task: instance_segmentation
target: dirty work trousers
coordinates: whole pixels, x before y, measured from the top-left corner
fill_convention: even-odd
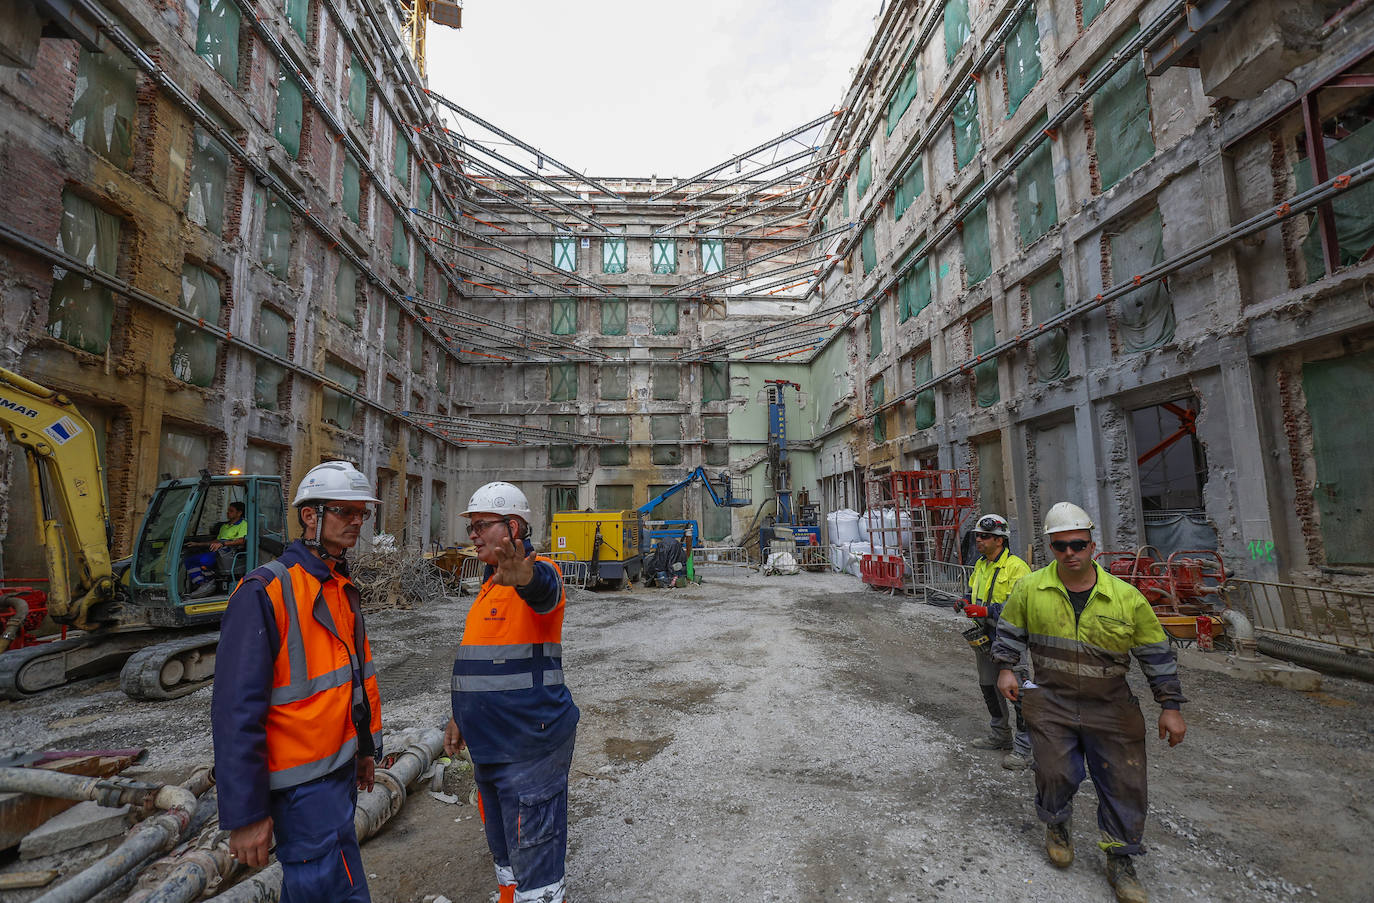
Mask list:
[[[479,804],[487,841],[493,856],[502,903],[563,903],[565,894],[565,863],[567,840],[567,788],[576,732],[560,745],[539,758],[521,762],[486,764],[474,763],[474,778],[479,794]]]
[[[1073,797],[1086,773],[1091,776],[1098,795],[1098,825],[1103,837],[1098,846],[1108,853],[1133,856],[1145,852],[1142,842],[1147,810],[1145,723],[1140,708],[1124,679],[1083,680],[1082,684],[1094,686],[1088,693],[1074,693],[1042,686],[1020,691],[1034,751],[1037,813],[1046,824],[1066,823],[1071,817]]]
[[[354,813],[357,795],[355,764],[351,762],[323,778],[299,786],[271,792],[271,805],[277,857],[283,868],[281,903],[371,903],[354,826]]]
[[[990,716],[990,735],[1005,741],[1009,739],[1015,752],[1028,758],[1033,758],[1030,738],[1020,702],[1013,704],[1016,722],[1015,733],[1012,733],[1007,707],[1007,702],[996,689],[996,685],[999,669],[992,659],[990,653],[991,643],[974,650],[980,689]],[[1022,661],[1014,671],[1019,682],[1023,682],[1029,678],[1030,671],[1024,655]],[[995,636],[995,621],[992,631]]]

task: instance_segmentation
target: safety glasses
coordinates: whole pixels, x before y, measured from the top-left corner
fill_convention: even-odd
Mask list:
[[[976,539],[983,540],[988,540],[996,537],[996,534],[985,532],[978,531],[974,534]]]
[[[1071,541],[1059,540],[1055,540],[1050,543],[1053,550],[1059,553],[1069,552],[1070,548],[1073,552],[1082,552],[1091,544],[1091,540],[1076,539]]]
[[[467,530],[468,536],[476,536],[493,525],[506,522],[500,519],[492,519],[484,521],[475,521],[469,524]]]
[[[321,506],[324,511],[334,515],[345,521],[356,521],[360,522],[365,521],[368,516],[368,509],[331,505]]]

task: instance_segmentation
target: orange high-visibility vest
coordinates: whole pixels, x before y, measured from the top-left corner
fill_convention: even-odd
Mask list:
[[[270,789],[276,790],[296,786],[329,774],[356,758],[359,744],[353,717],[370,708],[369,731],[373,751],[382,748],[380,699],[368,641],[365,634],[358,591],[348,579],[338,575],[322,584],[303,567],[273,561],[263,566],[276,577],[263,586],[273,606],[279,640],[275,661],[266,730]]]

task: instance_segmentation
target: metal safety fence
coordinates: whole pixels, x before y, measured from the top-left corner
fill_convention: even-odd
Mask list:
[[[712,546],[693,549],[693,560],[695,569],[728,567],[754,569],[760,568],[760,563],[756,555],[743,546]]]
[[[464,558],[459,569],[458,581],[460,594],[471,594],[476,595],[480,590],[485,565],[476,556]]]
[[[1276,635],[1350,649],[1374,652],[1374,593],[1236,578],[1227,580],[1225,594],[1230,604],[1244,612],[1256,628]]]
[[[798,545],[792,552],[798,566],[804,570],[811,571],[828,571],[833,569],[833,558],[830,546],[816,544],[809,545]]]
[[[974,568],[957,563],[921,558],[914,560],[909,555],[907,563],[911,589],[914,594],[924,597],[927,602],[952,602],[968,593],[969,579]]]
[[[590,578],[590,566],[588,562],[578,561],[571,552],[551,552],[548,556],[556,562],[562,574],[563,583],[566,588],[586,589]]]

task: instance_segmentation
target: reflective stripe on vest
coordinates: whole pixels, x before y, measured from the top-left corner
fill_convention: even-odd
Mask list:
[[[528,689],[535,687],[532,664],[537,652],[542,659],[561,659],[561,643],[543,643],[539,644],[461,645],[456,656],[459,661],[495,666],[512,662],[531,662],[529,669],[507,674],[453,674],[452,691],[457,692],[489,692]],[[541,686],[563,685],[563,670],[559,667],[543,669]]]

